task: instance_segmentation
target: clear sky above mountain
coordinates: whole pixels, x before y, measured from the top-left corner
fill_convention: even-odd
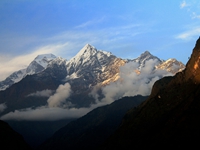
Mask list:
[[[69,59],[75,55],[85,44],[89,43],[99,49],[112,52],[115,55],[122,58],[136,58],[143,52],[147,50],[156,56],[162,59],[175,58],[185,63],[188,61],[195,43],[200,34],[200,1],[196,0],[141,0],[91,0],[4,0],[0,0],[0,70],[6,72],[11,72],[11,70],[20,69],[32,61],[38,54],[51,53],[64,58]]]

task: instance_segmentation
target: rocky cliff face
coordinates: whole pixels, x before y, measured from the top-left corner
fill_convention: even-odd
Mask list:
[[[197,84],[200,83],[200,37],[197,41],[192,53],[191,57],[186,66],[186,69],[184,73],[185,75],[185,80],[191,80],[195,83]]]

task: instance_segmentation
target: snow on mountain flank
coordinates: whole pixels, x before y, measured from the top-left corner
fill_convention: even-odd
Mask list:
[[[9,87],[13,84],[18,82],[22,80],[26,75],[32,75],[38,73],[42,71],[47,67],[50,62],[56,58],[58,58],[55,55],[51,54],[41,54],[43,55],[39,55],[31,62],[27,68],[23,69],[20,70],[13,73],[9,76],[3,81],[0,82],[0,91],[3,90],[4,90]]]
[[[87,44],[76,54],[78,55],[75,55],[72,59],[71,58],[69,63],[73,63],[74,67],[76,67],[80,65],[80,63],[84,64],[85,62],[89,61],[91,57],[95,55],[97,53],[97,49],[94,47],[88,44]]]
[[[41,54],[43,55],[38,55],[35,59],[36,62],[45,68],[47,67],[48,63],[52,60],[56,58],[56,56],[52,54]]]

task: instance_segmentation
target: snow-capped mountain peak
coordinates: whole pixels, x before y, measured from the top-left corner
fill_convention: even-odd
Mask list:
[[[140,62],[145,61],[151,59],[159,59],[157,60],[162,61],[157,57],[152,55],[149,51],[146,51],[143,53],[137,58]]]
[[[59,56],[60,57],[57,57],[50,62],[47,67],[51,66],[49,65],[58,64],[56,65],[66,64],[66,62],[67,60]]]
[[[144,67],[146,62],[150,60],[156,60],[157,61],[156,64],[157,65],[163,62],[157,57],[153,55],[148,51],[145,51],[145,52],[140,55],[140,56],[135,59],[131,60],[134,62],[140,63],[139,64],[139,68],[138,66],[139,71],[142,67]]]
[[[112,55],[114,55],[110,52],[105,51],[101,50],[100,50],[100,52],[101,52],[108,56],[109,57]]]
[[[9,76],[3,81],[0,82],[0,91],[3,90],[4,90],[9,87],[13,84],[18,82],[28,75],[30,75],[38,73],[42,71],[47,68],[47,66],[52,60],[56,59],[56,56],[52,54],[41,54],[43,55],[38,55],[29,65],[27,68],[23,69],[20,70],[13,73]]]
[[[91,57],[95,55],[97,53],[97,49],[93,46],[89,45],[91,44],[86,44],[72,59],[71,58],[69,62],[66,62],[74,65],[72,66],[76,67],[80,65],[85,63],[85,62],[89,61]]]
[[[170,72],[174,74],[183,70],[184,68],[185,70],[185,66],[182,62],[175,60],[177,59],[171,58],[173,59],[169,59],[167,60],[162,62],[162,63],[157,66],[156,65],[156,69],[168,70],[166,71]]]
[[[97,49],[93,46],[89,45],[91,44],[86,44],[77,54],[77,55],[73,58],[78,60],[81,59],[85,59],[90,57],[96,54],[97,53]]]
[[[26,73],[30,75],[33,74],[37,73],[45,69],[49,63],[50,62],[54,59],[56,58],[56,56],[52,54],[41,54],[43,55],[38,55],[30,64],[27,68],[26,71]]]
[[[49,62],[54,59],[57,58],[55,55],[51,54],[41,54],[43,55],[39,55],[33,60],[35,61],[39,64],[45,68],[46,68]]]

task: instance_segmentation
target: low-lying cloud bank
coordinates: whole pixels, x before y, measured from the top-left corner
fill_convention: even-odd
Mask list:
[[[20,110],[15,110],[14,112],[10,112],[0,117],[0,120],[16,120],[20,121],[24,120],[33,121],[52,121],[64,119],[69,118],[78,118],[86,114],[92,110],[98,107],[107,104],[103,102],[99,102],[99,103],[91,105],[90,107],[78,108],[69,108],[53,107],[45,106],[36,108],[36,109],[29,108]]]
[[[75,108],[67,109],[56,107],[51,108],[46,106],[44,107],[39,107],[35,109],[29,108],[21,110],[16,110],[13,112],[9,112],[9,113],[5,115],[0,118],[2,120],[15,120],[22,121],[20,120],[38,121],[43,121],[43,120],[47,121],[51,121],[64,119],[69,118],[77,118],[81,116],[86,114],[86,113],[90,111],[91,110],[87,108],[83,108],[77,109]]]
[[[31,96],[40,97],[48,97],[52,95],[54,91],[53,90],[45,89],[47,90],[37,91],[34,93],[30,93],[32,94],[27,95],[27,97]]]
[[[71,87],[69,83],[65,83],[64,85],[59,85],[59,86],[54,94],[52,96],[53,91],[52,90],[48,90],[38,91],[34,93],[29,94],[28,96],[30,96],[49,97],[47,101],[47,105],[42,107],[38,107],[34,109],[30,108],[19,110],[15,110],[14,112],[10,112],[0,117],[1,120],[58,120],[68,118],[76,118],[81,116],[91,110],[89,110],[85,108],[77,109],[76,108],[66,109],[69,106],[71,106],[69,102],[66,102],[66,99],[70,96],[71,92]],[[1,112],[1,106],[2,108],[3,111],[3,104],[2,107],[0,104],[0,110]]]

